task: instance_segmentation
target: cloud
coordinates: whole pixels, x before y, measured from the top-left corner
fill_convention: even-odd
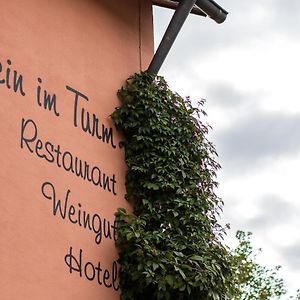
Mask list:
[[[285,248],[281,248],[280,250],[282,257],[286,263],[291,269],[295,270],[299,270],[300,268],[300,241],[299,239],[296,243],[291,246]]]
[[[237,211],[233,210],[231,206],[236,208],[240,202],[236,201],[229,203],[229,207],[226,205],[229,210],[229,215],[227,216],[233,223],[233,230],[241,229],[247,231],[253,232],[253,242],[254,248],[263,248],[261,259],[268,262],[272,265],[276,264],[283,265],[285,270],[288,271],[290,276],[296,275],[292,272],[300,270],[300,241],[297,228],[299,228],[299,216],[300,208],[294,203],[289,202],[275,194],[265,194],[264,196],[254,199],[257,210],[256,216],[254,216],[249,219],[247,217],[247,212],[244,207],[237,215]],[[269,259],[268,255],[274,255],[274,249],[276,252],[276,259],[271,262]],[[292,226],[295,230],[291,230]],[[231,236],[234,234],[231,231]],[[234,246],[233,242],[230,243]]]
[[[217,2],[230,12],[229,13],[225,23],[219,24],[208,18],[204,18],[200,16],[190,15],[184,24],[165,62],[165,68],[169,70],[178,71],[187,70],[194,65],[194,61],[198,62],[229,48],[244,47],[261,39],[265,41],[271,39],[275,36],[280,39],[283,35],[292,38],[299,34],[300,23],[300,19],[298,15],[300,10],[300,0],[291,0],[287,1],[283,0],[247,1],[226,0],[222,1]],[[173,10],[158,8],[154,8],[154,20],[155,28],[159,29],[156,33],[156,43],[160,42],[163,34],[173,14]]]
[[[299,32],[300,22],[299,16],[300,6],[299,0],[288,0],[290,1],[280,0],[248,1],[250,2],[230,0],[220,0],[217,2],[227,7],[229,14],[226,22],[236,24],[240,24],[240,27],[236,27],[235,31],[239,32],[244,31],[248,37],[253,38],[255,34],[260,36],[267,33],[269,34],[273,32],[274,34],[281,33],[287,34],[292,36],[298,32]]]
[[[228,220],[234,225],[234,229],[243,228],[247,231],[258,233],[265,238],[269,235],[270,240],[276,241],[276,234],[279,228],[287,224],[295,224],[298,222],[298,218],[300,211],[299,207],[283,198],[275,194],[266,194],[255,198],[257,197],[252,197],[251,201],[252,207],[247,204],[249,203],[242,203],[242,200],[238,201],[237,199],[230,199],[230,201],[225,201],[225,205],[224,209],[226,220]]]
[[[245,98],[243,94],[229,84],[227,83],[219,83],[215,84],[212,84],[208,87],[207,92],[207,98],[212,100],[213,104],[219,107],[224,108],[228,108],[236,107],[241,105]]]
[[[247,115],[243,114],[240,119],[236,120],[230,127],[223,130],[219,129],[215,136],[218,152],[220,156],[221,164],[229,166],[232,171],[239,172],[243,172],[248,171],[259,165],[263,166],[276,158],[293,155],[298,153],[300,149],[300,114],[292,114],[273,112],[266,113],[261,111],[250,111]]]
[[[206,90],[205,94],[209,104],[214,108],[223,109],[235,109],[233,110],[239,109],[243,107],[248,107],[255,103],[256,105],[257,100],[260,96],[256,93],[246,93],[240,90],[236,87],[230,83],[223,81],[225,82],[216,82],[207,84]]]
[[[281,224],[285,224],[287,221],[292,222],[292,220],[297,218],[299,214],[298,208],[292,203],[288,202],[277,195],[268,194],[260,198],[257,202],[259,208],[259,214],[246,222],[249,228],[255,232],[260,231],[265,231],[271,228]]]
[[[272,18],[272,23],[274,31],[286,34],[291,35],[299,34],[300,20],[299,18],[300,4],[299,0],[291,0],[287,1],[281,0],[268,0],[267,3],[269,4],[268,6],[271,12]]]

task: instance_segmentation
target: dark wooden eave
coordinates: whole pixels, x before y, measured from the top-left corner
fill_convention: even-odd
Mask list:
[[[162,7],[176,10],[179,4],[179,1],[167,0],[153,0],[153,5],[159,6]],[[192,14],[198,15],[206,17],[207,15],[196,5],[195,4],[193,8],[191,11]]]

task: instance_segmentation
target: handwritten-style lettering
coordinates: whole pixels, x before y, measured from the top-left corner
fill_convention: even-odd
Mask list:
[[[79,127],[83,132],[87,133],[92,136],[104,143],[111,144],[112,148],[116,148],[113,138],[113,131],[111,127],[107,128],[103,123],[102,125],[99,118],[96,114],[92,114],[83,107],[80,107],[79,103],[79,99],[84,99],[82,100],[89,101],[88,97],[81,92],[67,85],[66,89],[74,94],[74,103],[73,108],[74,106],[73,123],[74,127]]]
[[[118,265],[116,261],[113,261],[110,268],[103,268],[102,263],[99,261],[95,264],[89,261],[85,261],[83,255],[83,251],[84,250],[80,249],[77,257],[73,252],[73,247],[71,246],[68,251],[64,258],[65,264],[68,266],[68,270],[70,274],[78,272],[79,277],[84,278],[90,281],[94,281],[98,283],[98,285],[103,285],[107,288],[112,288],[116,291],[120,290],[119,289],[118,276],[119,270]]]
[[[12,88],[15,93],[19,93],[23,96],[25,96],[25,94],[23,84],[23,75],[18,72],[17,70],[11,70],[12,62],[9,58],[8,60],[7,58],[6,65],[3,65],[0,61],[0,84],[3,84],[7,89],[11,89]]]
[[[117,237],[116,225],[115,222],[111,223],[110,221],[105,218],[101,217],[98,213],[90,213],[83,209],[81,203],[73,204],[75,203],[70,204],[69,199],[71,192],[68,188],[65,196],[63,200],[58,199],[55,187],[51,182],[44,182],[41,187],[41,191],[43,196],[48,200],[52,201],[52,212],[53,216],[60,216],[62,220],[67,220],[71,223],[76,224],[86,230],[91,231],[95,234],[95,243],[100,244],[104,238],[116,241]]]
[[[95,186],[107,191],[117,196],[116,187],[116,179],[115,174],[109,175],[102,171],[98,166],[92,165],[86,161],[84,161],[78,157],[73,155],[70,151],[64,151],[60,144],[56,145],[50,141],[44,141],[38,138],[38,128],[35,122],[31,119],[24,119],[23,117],[21,124],[20,145],[21,149],[27,149],[30,153],[34,154],[38,157],[45,160],[50,163],[54,163],[57,167],[61,168],[67,172],[71,173],[80,178],[91,183]]]

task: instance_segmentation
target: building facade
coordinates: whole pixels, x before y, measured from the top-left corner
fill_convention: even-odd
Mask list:
[[[115,94],[129,75],[147,68],[153,54],[152,3],[148,0],[38,0],[0,0],[2,9],[0,64],[0,117],[1,129],[0,142],[1,146],[0,191],[0,280],[2,300],[22,299],[41,300],[80,300],[119,299],[120,292],[118,278],[117,252],[114,245],[116,234],[114,223],[114,214],[119,207],[130,209],[124,199],[125,189],[125,167],[123,150],[118,145],[122,138],[115,128],[109,116],[120,103]]]

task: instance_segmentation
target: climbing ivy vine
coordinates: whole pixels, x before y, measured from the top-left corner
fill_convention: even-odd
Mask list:
[[[217,185],[216,172],[221,166],[214,160],[217,155],[214,146],[206,139],[209,128],[201,119],[205,114],[202,109],[203,101],[201,101],[198,108],[193,107],[189,98],[185,99],[170,90],[165,80],[161,77],[144,72],[133,76],[128,79],[125,86],[119,90],[118,95],[123,104],[111,114],[117,128],[122,131],[125,139],[121,144],[125,149],[125,157],[128,168],[126,179],[126,199],[132,203],[134,212],[127,212],[123,209],[119,209],[116,215],[118,230],[118,238],[116,242],[119,252],[119,262],[121,266],[120,281],[122,292],[121,299],[177,299],[200,299],[215,300],[228,299],[232,286],[232,273],[230,265],[231,256],[228,250],[221,242],[224,230],[218,223],[217,218],[223,202],[216,196],[214,190]]]

